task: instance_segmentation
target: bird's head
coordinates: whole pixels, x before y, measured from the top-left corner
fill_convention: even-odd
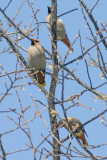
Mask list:
[[[48,8],[48,14],[50,14],[52,9],[52,7],[47,6]]]
[[[39,43],[39,40],[37,39],[32,39],[31,41],[31,45],[35,45]]]

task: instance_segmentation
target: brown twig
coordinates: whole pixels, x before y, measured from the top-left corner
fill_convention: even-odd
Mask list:
[[[96,46],[96,44],[93,45],[88,49],[80,56],[65,64],[63,65],[65,66],[69,65],[69,64],[74,62],[78,60],[81,60],[90,50]],[[107,38],[107,36],[106,36],[98,42],[96,43],[98,44],[102,42],[103,40]]]
[[[6,160],[6,154],[2,143],[1,138],[2,136],[0,134],[0,146],[3,157],[1,158],[4,160]]]
[[[95,19],[94,18],[91,12],[83,1],[84,0],[79,0],[79,1],[82,5],[87,13],[94,26],[97,31],[99,31],[100,30]],[[102,33],[100,31],[99,33],[100,39],[102,39],[102,41],[106,49],[107,49],[107,43],[106,43],[105,39],[102,38],[104,38]]]

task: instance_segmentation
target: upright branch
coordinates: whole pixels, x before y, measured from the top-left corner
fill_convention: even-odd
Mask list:
[[[6,154],[1,140],[1,134],[0,137],[0,149],[2,153],[2,159],[5,160],[6,160]]]
[[[57,52],[57,37],[56,28],[57,12],[57,4],[56,0],[52,0],[52,23],[51,21],[52,28],[51,32],[52,38],[52,66],[53,64],[52,76],[49,95],[48,98],[49,112],[51,127],[53,133],[56,138],[53,137],[53,152],[55,156],[53,158],[55,160],[59,160],[60,158],[61,157],[55,155],[59,155],[60,147],[58,143],[57,139],[59,139],[59,136],[57,128],[56,130],[57,126],[57,121],[56,117],[53,113],[52,111],[55,111],[55,106],[54,102],[55,98],[53,97],[55,97],[55,93],[56,87],[58,76],[58,67]],[[52,95],[54,96],[50,96],[50,94]]]

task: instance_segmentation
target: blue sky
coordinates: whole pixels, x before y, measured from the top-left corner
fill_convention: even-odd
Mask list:
[[[61,17],[65,25],[66,30],[69,38],[72,43],[78,34],[80,30],[83,46],[87,49],[95,43],[88,41],[86,37],[92,38],[83,17],[79,3],[79,1],[67,0],[58,0],[58,15],[68,11],[75,8],[78,8],[78,10],[70,13]],[[21,77],[25,75],[28,77],[16,82],[14,85],[26,84],[23,88],[17,87],[18,93],[21,99],[22,104],[23,108],[31,106],[29,110],[25,114],[26,120],[30,120],[34,115],[38,107],[40,112],[45,108],[39,102],[37,107],[32,100],[31,95],[37,100],[42,101],[47,106],[47,100],[43,93],[34,85],[27,85],[27,81],[28,82],[32,82],[26,73],[21,73]],[[80,97],[79,102],[82,105],[71,107],[67,112],[67,116],[71,116],[76,117],[81,120],[82,123],[84,123],[106,109],[106,105],[104,101],[100,100],[96,102],[93,93],[89,92],[86,92]],[[101,117],[91,123],[85,126],[86,131],[89,137],[86,137],[89,144],[96,146],[100,144],[107,143],[107,129],[101,122]],[[4,147],[7,152],[11,152],[18,149],[23,148],[27,148],[26,144],[30,144],[26,134],[19,129],[11,133],[7,134],[2,137]],[[43,121],[39,117],[32,121],[29,125],[33,142],[35,147],[43,140],[41,133],[46,137],[49,133]],[[24,26],[28,27],[31,21],[33,15],[31,9],[26,1],[25,1],[21,10],[14,22],[17,23],[22,22],[19,28],[23,30]],[[11,108],[15,108],[20,114],[20,107],[14,88],[8,93],[13,94],[5,97],[1,104],[0,111],[7,111]],[[0,54],[0,63],[6,70],[6,72],[10,72],[16,70],[16,65],[17,59],[14,53],[7,53]],[[0,113],[0,133],[3,133],[12,129],[17,126],[6,116],[9,116],[18,121],[17,116],[13,113]],[[86,68],[84,60],[80,60],[71,64],[67,66],[70,70],[76,69],[75,74],[82,80],[89,85],[89,81],[87,75]],[[97,7],[93,10],[93,14],[100,28],[101,28],[100,21],[104,24],[107,19],[106,15],[107,5],[107,1],[103,0],[98,3]],[[36,0],[34,4],[34,10],[41,9],[37,14],[37,19],[41,22],[45,22],[47,14],[47,6],[51,6],[51,0]],[[45,23],[42,23],[39,28],[39,39],[41,43],[45,48],[51,52],[51,47],[50,34]],[[65,80],[65,87],[64,98],[66,99],[69,97],[79,93],[84,89],[76,82],[72,80]],[[89,67],[91,77],[93,84],[93,88],[106,81],[104,79],[102,80],[100,76],[100,70],[93,67]],[[20,156],[23,159],[33,159],[33,155],[32,151],[21,152],[11,155],[7,156],[7,160],[19,160]],[[22,2],[22,0],[17,1],[13,0],[11,4],[7,10],[6,9],[6,14],[12,19],[16,13]],[[78,38],[73,47],[74,49],[74,53],[69,55],[66,62],[72,60],[81,55],[81,51],[79,39]],[[107,156],[107,146],[94,149],[89,150],[95,155]],[[66,54],[68,49],[62,42],[58,42],[58,51],[63,60]],[[0,79],[0,93],[5,93],[5,89],[4,82],[7,81],[7,85],[10,86],[9,78],[4,77]],[[48,109],[45,109],[42,113],[42,115],[50,129],[50,124],[49,120]],[[30,41],[26,38],[18,43],[27,50],[30,45]],[[61,101],[61,83],[57,85],[56,92],[56,97]],[[63,128],[59,129],[60,138],[65,138],[69,133]],[[83,0],[91,10],[96,1],[94,0]],[[56,110],[61,118],[64,117],[61,105],[56,105]],[[50,85],[51,77],[48,75],[46,75],[46,82],[47,84],[45,88],[48,92]],[[0,18],[3,23],[5,28],[7,29],[9,22],[5,20],[2,14],[0,14]],[[0,52],[8,47],[8,46],[4,39],[2,39]],[[96,90],[106,94],[107,92],[107,87],[104,86]],[[91,56],[95,59],[97,59],[96,52],[95,48],[90,51]],[[8,1],[1,1],[0,5],[3,10],[8,2]],[[46,141],[39,150],[45,147],[52,151],[50,147]],[[106,52],[104,46],[100,44],[100,48],[105,57]],[[20,49],[19,50],[27,61],[27,53]],[[64,103],[64,107],[66,108],[73,104],[73,101],[68,103]],[[83,151],[74,138],[73,141],[77,148]],[[88,17],[87,17],[95,36],[96,32],[93,26]],[[13,32],[15,30],[11,28],[12,29],[6,30],[9,32]],[[31,28],[32,30],[35,26],[35,20]],[[64,145],[68,146],[69,142],[68,140]],[[37,31],[32,34],[35,34],[34,38],[36,38]],[[84,108],[85,105],[93,109]],[[19,62],[18,64],[18,69],[21,69]],[[0,68],[0,74],[3,74],[3,72]],[[39,152],[35,155],[39,158]],[[48,63],[47,64],[47,69],[50,69]],[[14,75],[14,74],[10,76],[14,79]],[[104,116],[107,117],[107,112]],[[47,62],[52,63],[51,60]],[[89,58],[87,55],[85,58]],[[49,56],[46,54],[47,58]],[[51,140],[51,136],[49,139]],[[51,160],[51,158],[48,159]],[[78,158],[75,159],[78,160]]]

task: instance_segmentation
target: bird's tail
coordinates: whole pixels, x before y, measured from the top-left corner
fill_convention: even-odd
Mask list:
[[[88,146],[88,142],[87,142],[85,137],[84,134],[84,132],[82,135],[77,138],[81,139],[84,145]]]
[[[46,83],[45,82],[45,77],[42,71],[39,71],[36,73],[38,77],[38,82],[40,86],[41,87],[45,87]]]
[[[67,39],[69,38],[64,38],[66,39],[62,39],[63,43],[65,43],[68,47],[69,48],[71,53],[74,52],[74,51],[71,45],[70,44],[69,40]]]

